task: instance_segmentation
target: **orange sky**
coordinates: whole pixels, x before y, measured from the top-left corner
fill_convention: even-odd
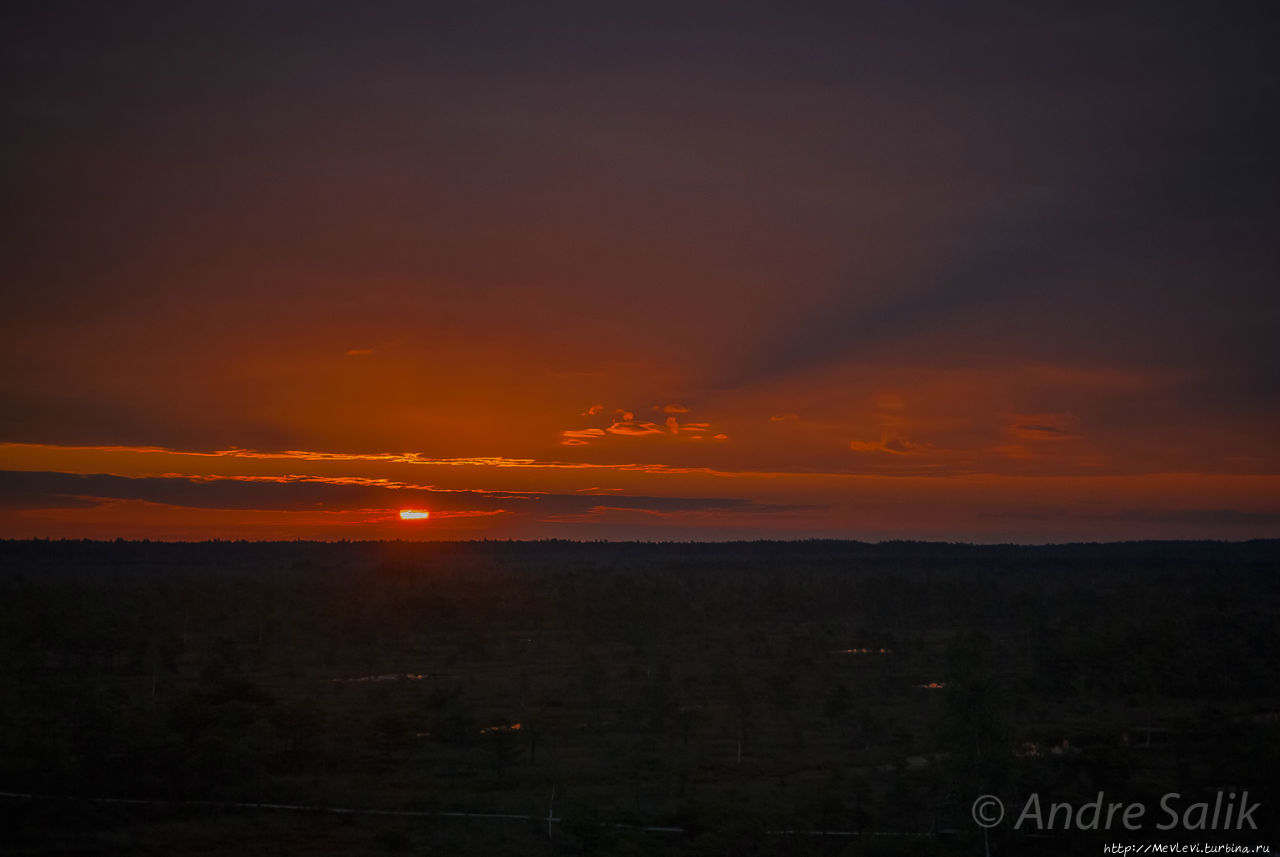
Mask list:
[[[855,537],[867,539],[917,538],[989,541],[1056,541],[1137,538],[1247,538],[1273,528],[1277,477],[1251,474],[1108,474],[879,473],[728,470],[655,464],[509,459],[435,459],[417,455],[356,455],[308,452],[260,453],[243,450],[193,454],[153,448],[85,447],[8,444],[0,446],[0,465],[10,471],[30,470],[26,481],[11,471],[6,487],[25,502],[6,504],[2,518],[15,536],[184,539],[223,538],[645,538],[682,539]],[[430,509],[429,520],[401,521],[400,509]],[[632,444],[657,441],[627,436]]]
[[[1280,537],[1276,217],[1276,67],[1259,22],[1217,12],[1010,9],[998,4],[778,8],[746,2],[731,17],[679,3],[610,11],[570,1],[535,12],[484,3],[416,9],[397,4],[222,4],[199,10],[147,3],[111,10],[51,3],[20,15],[8,31],[11,218],[0,362],[0,538],[904,538],[1028,542],[1146,538]],[[399,508],[430,509],[427,521],[400,521]]]

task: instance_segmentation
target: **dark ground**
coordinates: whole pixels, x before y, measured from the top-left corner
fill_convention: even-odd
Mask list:
[[[966,854],[1101,854],[1104,843],[1275,843],[1280,837],[1280,542],[1181,542],[1036,547],[834,542],[698,544],[462,543],[165,543],[0,542],[0,791],[44,796],[0,798],[0,849],[7,854]],[[1011,829],[1028,796],[1080,808],[1099,794],[1148,809],[1141,831]],[[1247,789],[1258,831],[1156,830],[1164,794],[1179,808]],[[983,793],[1003,797],[1010,814],[985,843],[969,807]],[[313,807],[293,810],[232,807],[237,801]],[[504,813],[528,818],[459,818],[447,812]],[[325,808],[412,812],[418,815],[334,813]]]

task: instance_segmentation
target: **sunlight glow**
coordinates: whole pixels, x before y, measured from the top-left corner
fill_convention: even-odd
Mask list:
[[[403,520],[411,520],[426,519],[430,517],[430,512],[426,510],[418,510],[404,509],[399,512],[399,517]]]

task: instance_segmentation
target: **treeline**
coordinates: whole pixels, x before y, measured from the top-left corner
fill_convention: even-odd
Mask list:
[[[88,560],[97,563],[126,563],[133,568],[152,563],[242,566],[246,562],[332,561],[345,565],[355,562],[376,561],[389,555],[426,561],[457,559],[514,560],[526,568],[553,561],[594,561],[613,566],[676,561],[783,559],[793,561],[872,560],[962,560],[1045,563],[1057,561],[1190,562],[1263,563],[1280,561],[1280,539],[1262,539],[1238,541],[1195,540],[1068,543],[1047,545],[981,544],[897,540],[874,543],[826,539],[717,542],[627,542],[558,540],[384,541],[339,541],[335,542],[215,540],[200,542],[170,542],[118,539],[113,541],[32,539],[28,540],[0,540],[0,561],[35,566],[59,566],[69,561]]]

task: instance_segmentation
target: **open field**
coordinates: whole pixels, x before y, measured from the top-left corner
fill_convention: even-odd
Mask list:
[[[1097,797],[1158,807],[1161,796],[1177,791],[1184,806],[1226,789],[1249,792],[1258,831],[1132,832],[1011,830],[1011,819],[990,834],[991,854],[1098,854],[1106,841],[1275,842],[1280,831],[1280,583],[1278,542],[979,547],[916,543],[585,544],[562,542],[386,543],[113,543],[0,542],[0,791],[42,798],[0,798],[5,854],[83,854],[982,854],[984,837],[969,815],[974,798],[990,792],[1016,809],[1029,794],[1078,806]],[[286,805],[305,809],[236,808],[235,803]]]

